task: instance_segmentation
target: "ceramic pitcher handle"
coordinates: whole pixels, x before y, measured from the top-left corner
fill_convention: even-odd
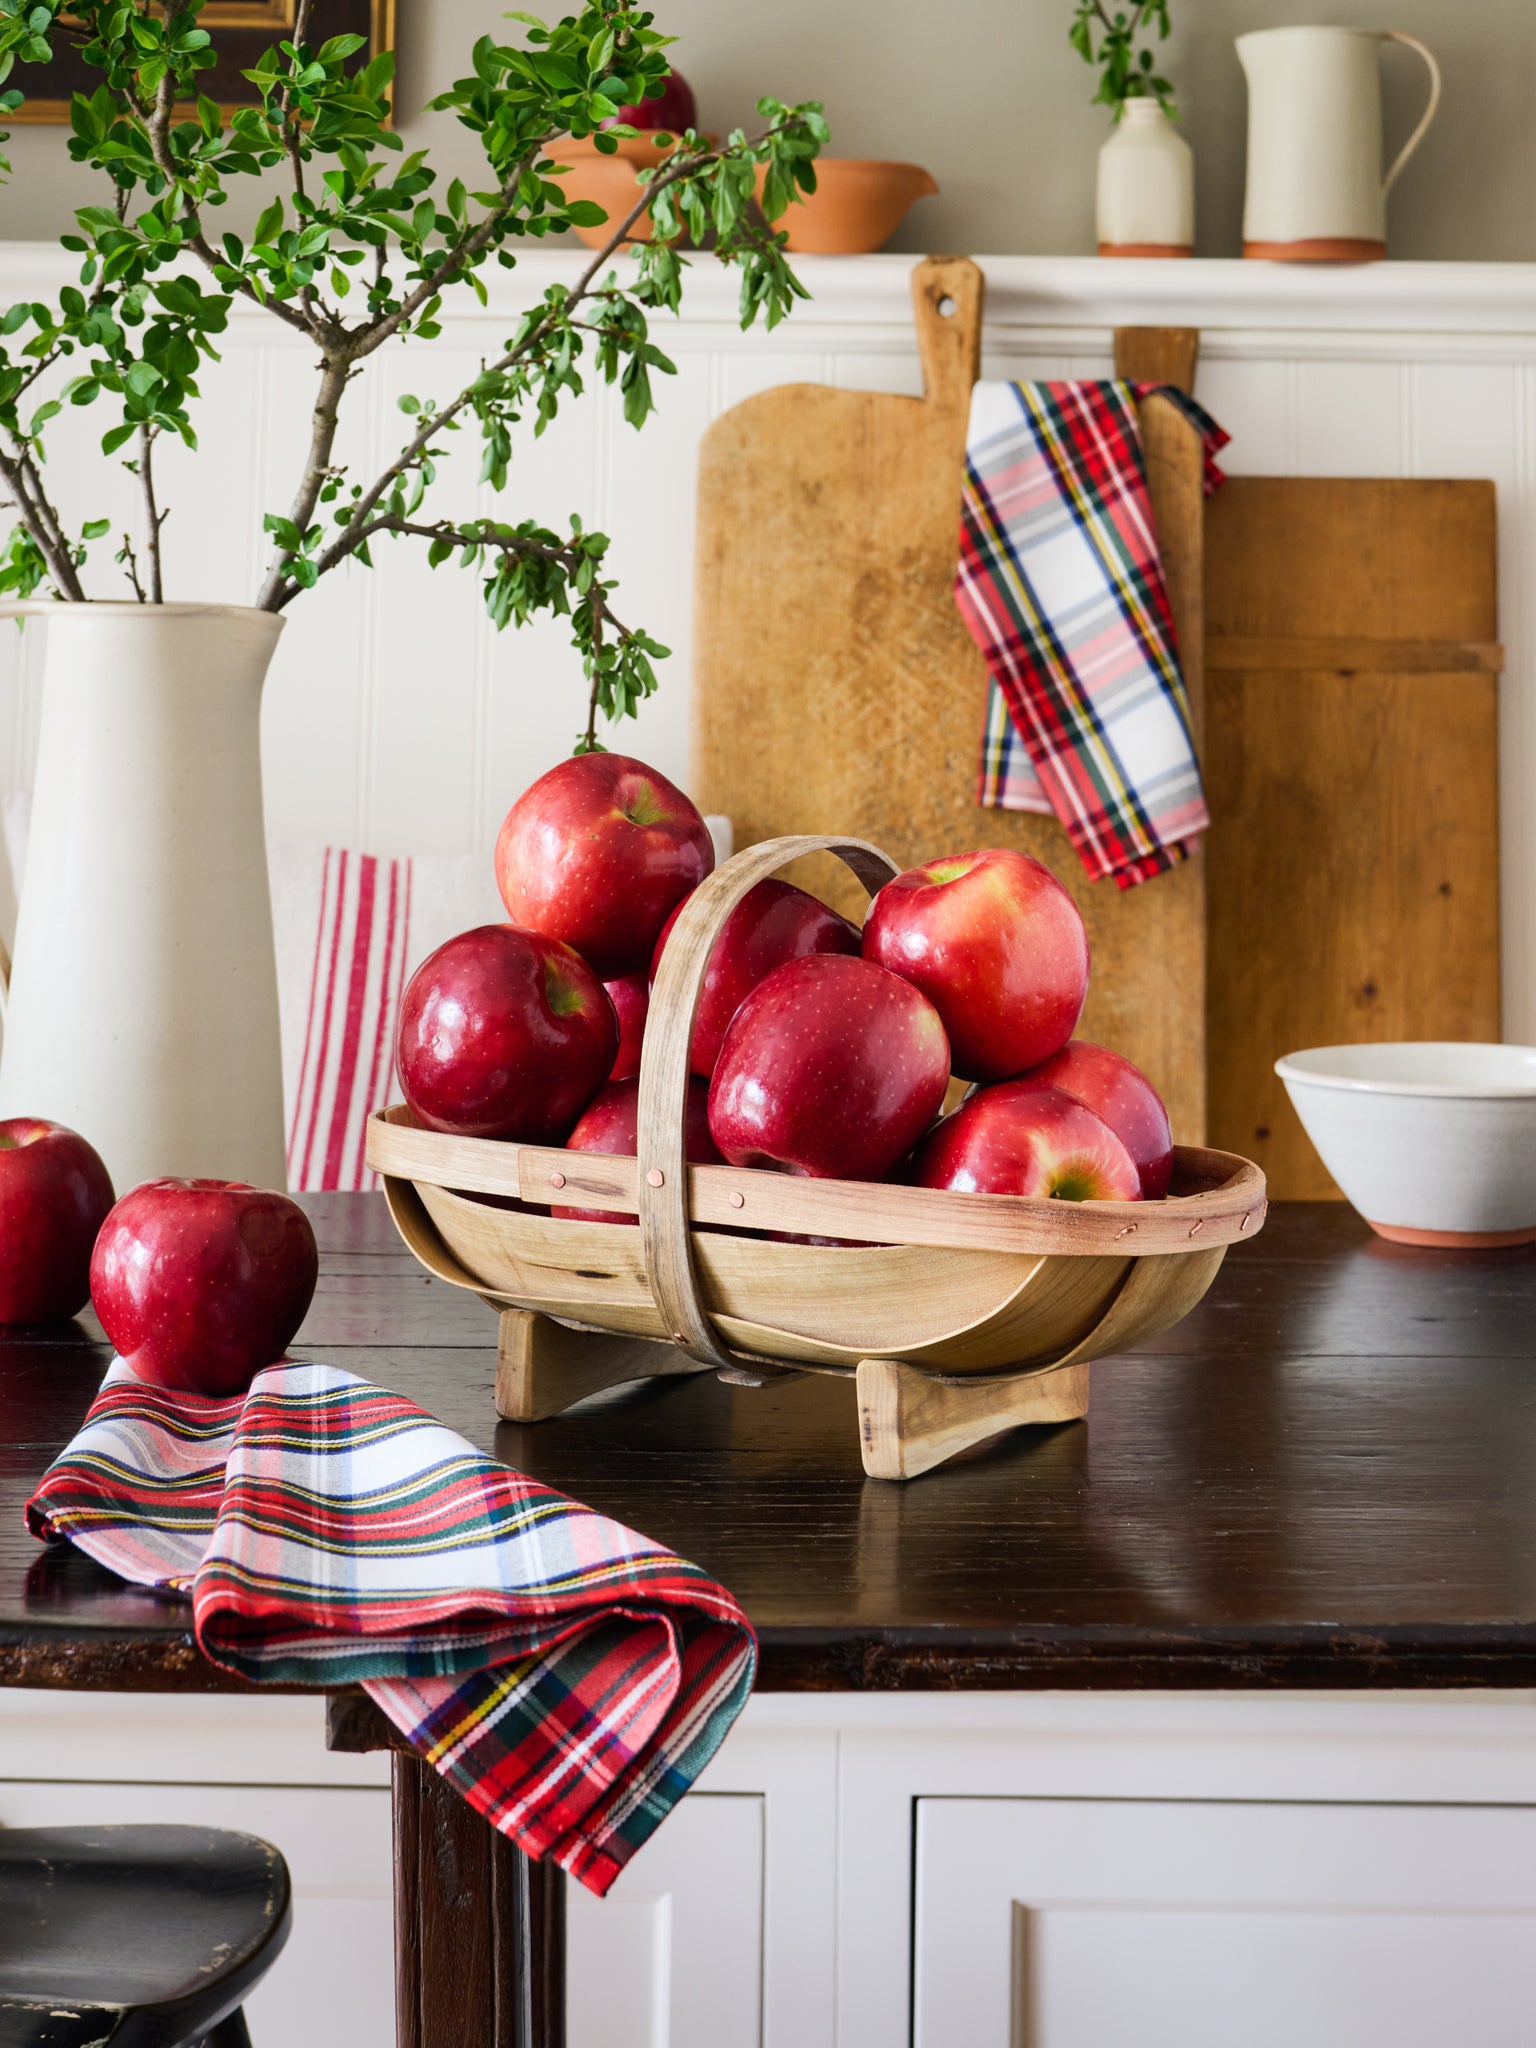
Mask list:
[[[1423,115],[1387,172],[1383,181],[1382,192],[1384,198],[1424,137],[1438,109],[1442,86],[1440,69],[1431,51],[1420,39],[1406,32],[1394,30],[1380,31],[1381,40],[1395,40],[1410,47],[1423,59],[1430,73],[1430,96]]]

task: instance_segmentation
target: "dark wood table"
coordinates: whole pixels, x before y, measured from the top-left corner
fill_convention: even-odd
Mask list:
[[[1206,1301],[1177,1329],[1133,1354],[1094,1366],[1090,1425],[1023,1432],[902,1487],[862,1476],[849,1383],[811,1375],[748,1391],[702,1376],[622,1389],[539,1426],[498,1425],[491,1403],[496,1318],[477,1301],[428,1278],[398,1244],[378,1198],[310,1198],[322,1250],[321,1286],[298,1347],[409,1394],[479,1446],[670,1544],[732,1587],[762,1635],[761,1687],[782,1690],[1533,1686],[1536,1676],[1536,1248],[1473,1254],[1414,1252],[1382,1244],[1342,1205],[1276,1205],[1260,1238],[1233,1250]],[[412,1757],[395,1756],[399,2040],[403,2047],[557,2048],[561,2029],[562,1895]],[[108,1354],[89,1315],[76,1325],[0,1338],[0,1684],[130,1690],[238,1690],[195,1651],[181,1610],[126,1587],[73,1551],[43,1553],[22,1527],[21,1504],[86,1411]],[[337,1695],[330,1720],[338,1747],[387,1746],[388,1731],[361,1695]]]

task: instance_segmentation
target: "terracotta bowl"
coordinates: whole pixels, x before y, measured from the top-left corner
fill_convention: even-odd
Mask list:
[[[554,178],[569,199],[592,200],[604,208],[609,220],[596,226],[575,228],[578,237],[588,248],[603,248],[609,238],[612,223],[625,215],[637,196],[636,170],[658,166],[675,146],[675,139],[664,146],[642,135],[632,138],[617,138],[616,154],[599,153],[592,138],[566,138],[550,150],[553,161],[570,167]],[[649,242],[653,237],[653,225],[648,211],[634,224],[628,240]]]
[[[1310,1140],[1349,1201],[1380,1236],[1393,1242],[1424,1246],[1474,1248],[1536,1242],[1536,1048],[1496,1044],[1410,1042],[1318,1048],[1294,1053],[1275,1065]]]
[[[896,162],[820,158],[816,161],[817,192],[791,205],[775,225],[787,232],[790,253],[869,254],[884,246],[917,198],[937,194],[939,188],[930,174],[918,165]],[[766,173],[759,172],[758,187],[760,194]]]

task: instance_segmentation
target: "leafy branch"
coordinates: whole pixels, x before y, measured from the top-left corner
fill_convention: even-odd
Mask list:
[[[1167,39],[1170,32],[1167,0],[1140,0],[1128,11],[1107,12],[1102,0],[1076,0],[1076,12],[1068,39],[1086,63],[1100,66],[1100,81],[1093,103],[1110,105],[1118,122],[1129,98],[1154,98],[1166,114],[1176,117],[1171,83],[1157,72],[1151,48],[1136,49],[1137,38],[1155,29],[1159,42]],[[1098,48],[1093,47],[1095,28],[1101,33]]]
[[[236,298],[264,309],[314,344],[318,376],[305,461],[287,511],[265,518],[275,546],[256,601],[275,612],[347,561],[370,565],[369,540],[383,534],[426,541],[433,566],[452,557],[483,567],[486,603],[499,628],[547,611],[568,614],[592,692],[585,744],[596,745],[595,717],[625,715],[656,686],[650,660],[666,651],[613,615],[598,568],[609,543],[574,522],[564,540],[534,521],[450,523],[421,511],[457,432],[479,434],[482,484],[505,489],[519,426],[540,435],[590,372],[621,390],[625,417],[638,428],[654,408],[652,378],[675,368],[650,339],[649,316],[679,310],[687,261],[677,247],[686,235],[741,274],[741,325],[776,324],[803,294],[772,222],[815,183],[814,159],[828,136],[819,105],[760,100],[761,133],[735,132],[719,147],[693,131],[679,135],[620,220],[565,194],[558,155],[569,138],[611,155],[634,129],[616,125],[618,110],[663,92],[669,62],[650,13],[617,0],[590,0],[553,27],[522,13],[520,43],[478,39],[470,72],[432,102],[475,134],[487,172],[482,191],[454,179],[440,195],[425,151],[407,152],[389,124],[394,61],[388,52],[361,63],[363,37],[312,38],[328,0],[299,0],[292,32],[247,72],[256,101],[226,117],[198,86],[215,59],[198,0],[0,0],[0,87],[18,64],[48,61],[55,36],[72,36],[102,82],[72,102],[70,154],[105,174],[112,204],[83,207],[65,246],[82,256],[80,287],[0,314],[0,475],[19,520],[0,562],[0,594],[51,585],[58,597],[81,601],[83,548],[104,521],[72,540],[42,484],[43,428],[65,406],[112,405],[103,454],[134,444],[125,464],[139,483],[142,564],[127,535],[118,557],[139,597],[158,603],[164,588],[154,450],[168,433],[196,447],[191,408]],[[515,267],[519,243],[606,225],[605,240],[571,286],[551,287],[468,384],[444,402],[401,401],[413,422],[397,453],[370,482],[351,481],[334,459],[345,394],[386,343],[434,340],[448,295],[468,291],[486,305],[485,265]],[[248,242],[211,224],[233,180],[276,172],[288,188],[266,205]],[[40,376],[73,368],[59,395],[24,420],[21,401]],[[649,210],[654,229],[623,284],[612,267]],[[0,115],[20,98],[3,91]]]

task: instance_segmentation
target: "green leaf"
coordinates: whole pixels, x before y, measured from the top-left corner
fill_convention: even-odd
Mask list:
[[[110,455],[127,442],[137,432],[137,423],[129,421],[118,425],[110,429],[102,438],[101,446],[103,454]]]
[[[106,535],[110,531],[111,521],[103,518],[86,522],[81,529],[83,540],[90,541],[98,539]]]

